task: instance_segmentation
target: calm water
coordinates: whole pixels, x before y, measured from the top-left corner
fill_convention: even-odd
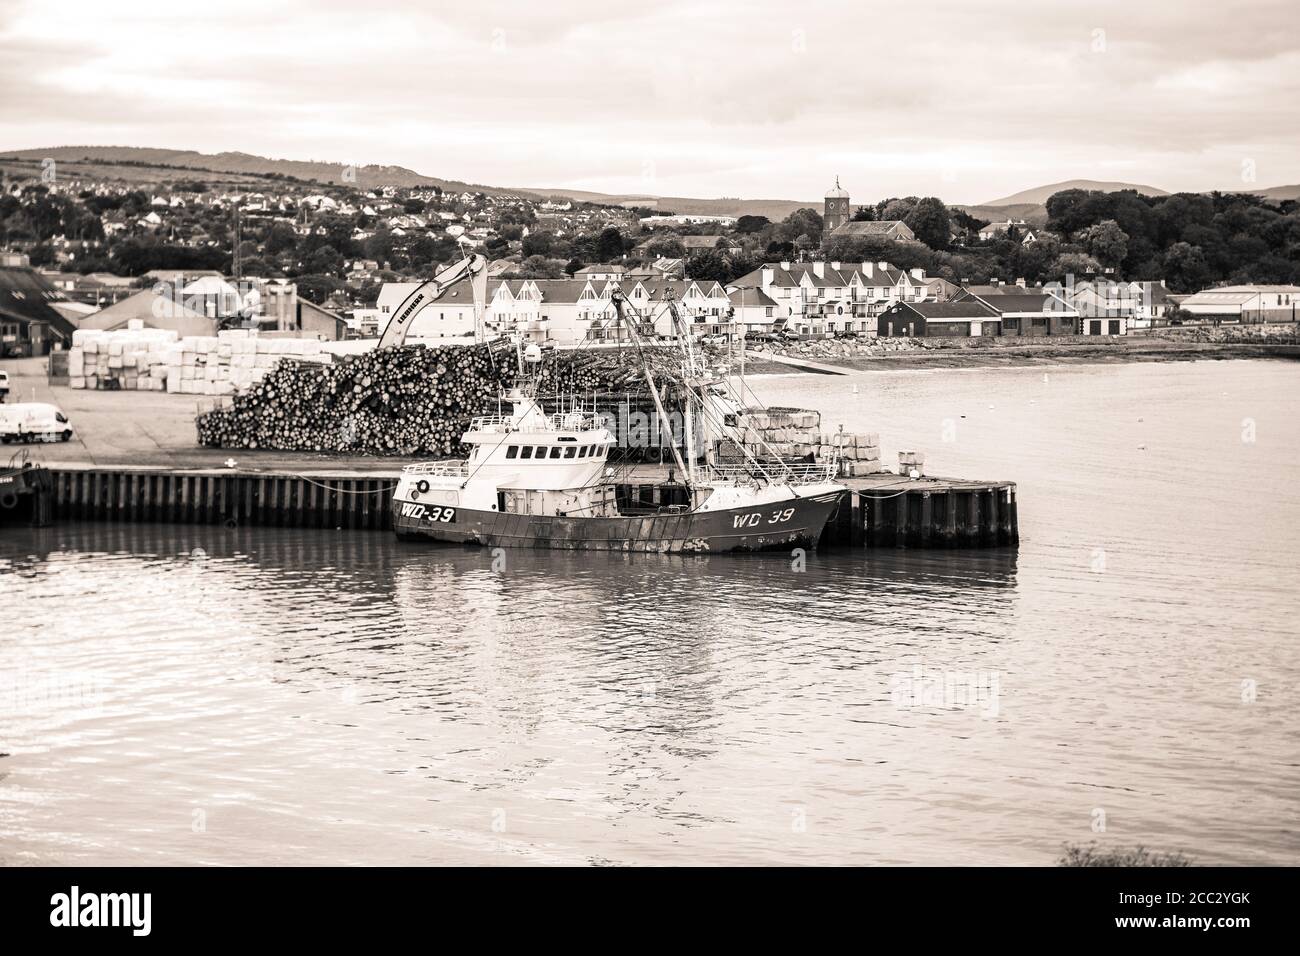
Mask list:
[[[2,863],[1051,863],[1067,840],[1182,849],[1203,863],[1300,863],[1300,648],[1300,363],[1226,362],[888,373],[751,380],[766,402],[820,408],[826,425],[880,431],[886,450],[924,448],[931,473],[1018,480],[1022,543],[1017,551],[942,553],[887,551],[812,555],[800,574],[784,556],[708,558],[512,552],[498,571],[487,552],[399,544],[385,534],[85,524],[0,537],[0,855]]]

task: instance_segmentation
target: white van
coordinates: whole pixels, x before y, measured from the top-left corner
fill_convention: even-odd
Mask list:
[[[14,441],[32,442],[37,441],[43,442],[66,441],[71,439],[73,432],[67,417],[53,404],[32,402],[0,405],[0,442],[7,443]]]

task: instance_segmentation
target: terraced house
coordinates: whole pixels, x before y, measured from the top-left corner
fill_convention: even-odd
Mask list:
[[[932,294],[924,269],[902,270],[886,262],[843,263],[838,261],[791,262],[786,261],[766,264],[727,286],[736,304],[742,291],[761,292],[754,310],[745,307],[743,321],[750,331],[759,331],[752,320],[760,318],[756,308],[772,309],[771,327],[787,327],[801,335],[830,335],[840,332],[853,332],[870,336],[877,334],[877,317],[896,302],[922,302]]]
[[[673,298],[697,334],[726,333],[730,320],[730,300],[720,284],[712,280],[675,280],[656,275],[625,275],[619,278],[601,272],[602,278],[544,279],[495,279],[488,282],[488,302],[484,321],[487,334],[520,334],[525,341],[571,346],[591,341],[617,341],[620,335],[613,299],[614,290],[623,291],[627,320],[637,322],[641,334],[665,336],[672,334],[672,319],[665,302]],[[473,294],[467,289],[453,288],[442,298],[428,305],[412,323],[409,340],[468,337],[474,334]],[[419,283],[384,283],[377,302],[380,332],[397,306]],[[621,336],[625,341],[629,334],[624,330]]]

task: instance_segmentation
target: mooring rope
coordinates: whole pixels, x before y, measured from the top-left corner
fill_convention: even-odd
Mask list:
[[[334,487],[314,480],[302,474],[297,474],[292,477],[294,477],[321,488],[343,494],[371,494],[397,487],[398,482],[394,482],[381,488],[361,490],[348,490]],[[373,480],[371,479],[335,479],[336,481],[359,480]]]

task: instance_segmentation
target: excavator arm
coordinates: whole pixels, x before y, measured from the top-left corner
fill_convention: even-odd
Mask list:
[[[476,336],[481,330],[483,314],[486,306],[487,261],[482,255],[472,254],[417,286],[396,308],[381,337],[378,349],[396,348],[402,345],[415,318],[425,307],[441,298],[453,285],[466,279],[470,279],[473,294]]]

